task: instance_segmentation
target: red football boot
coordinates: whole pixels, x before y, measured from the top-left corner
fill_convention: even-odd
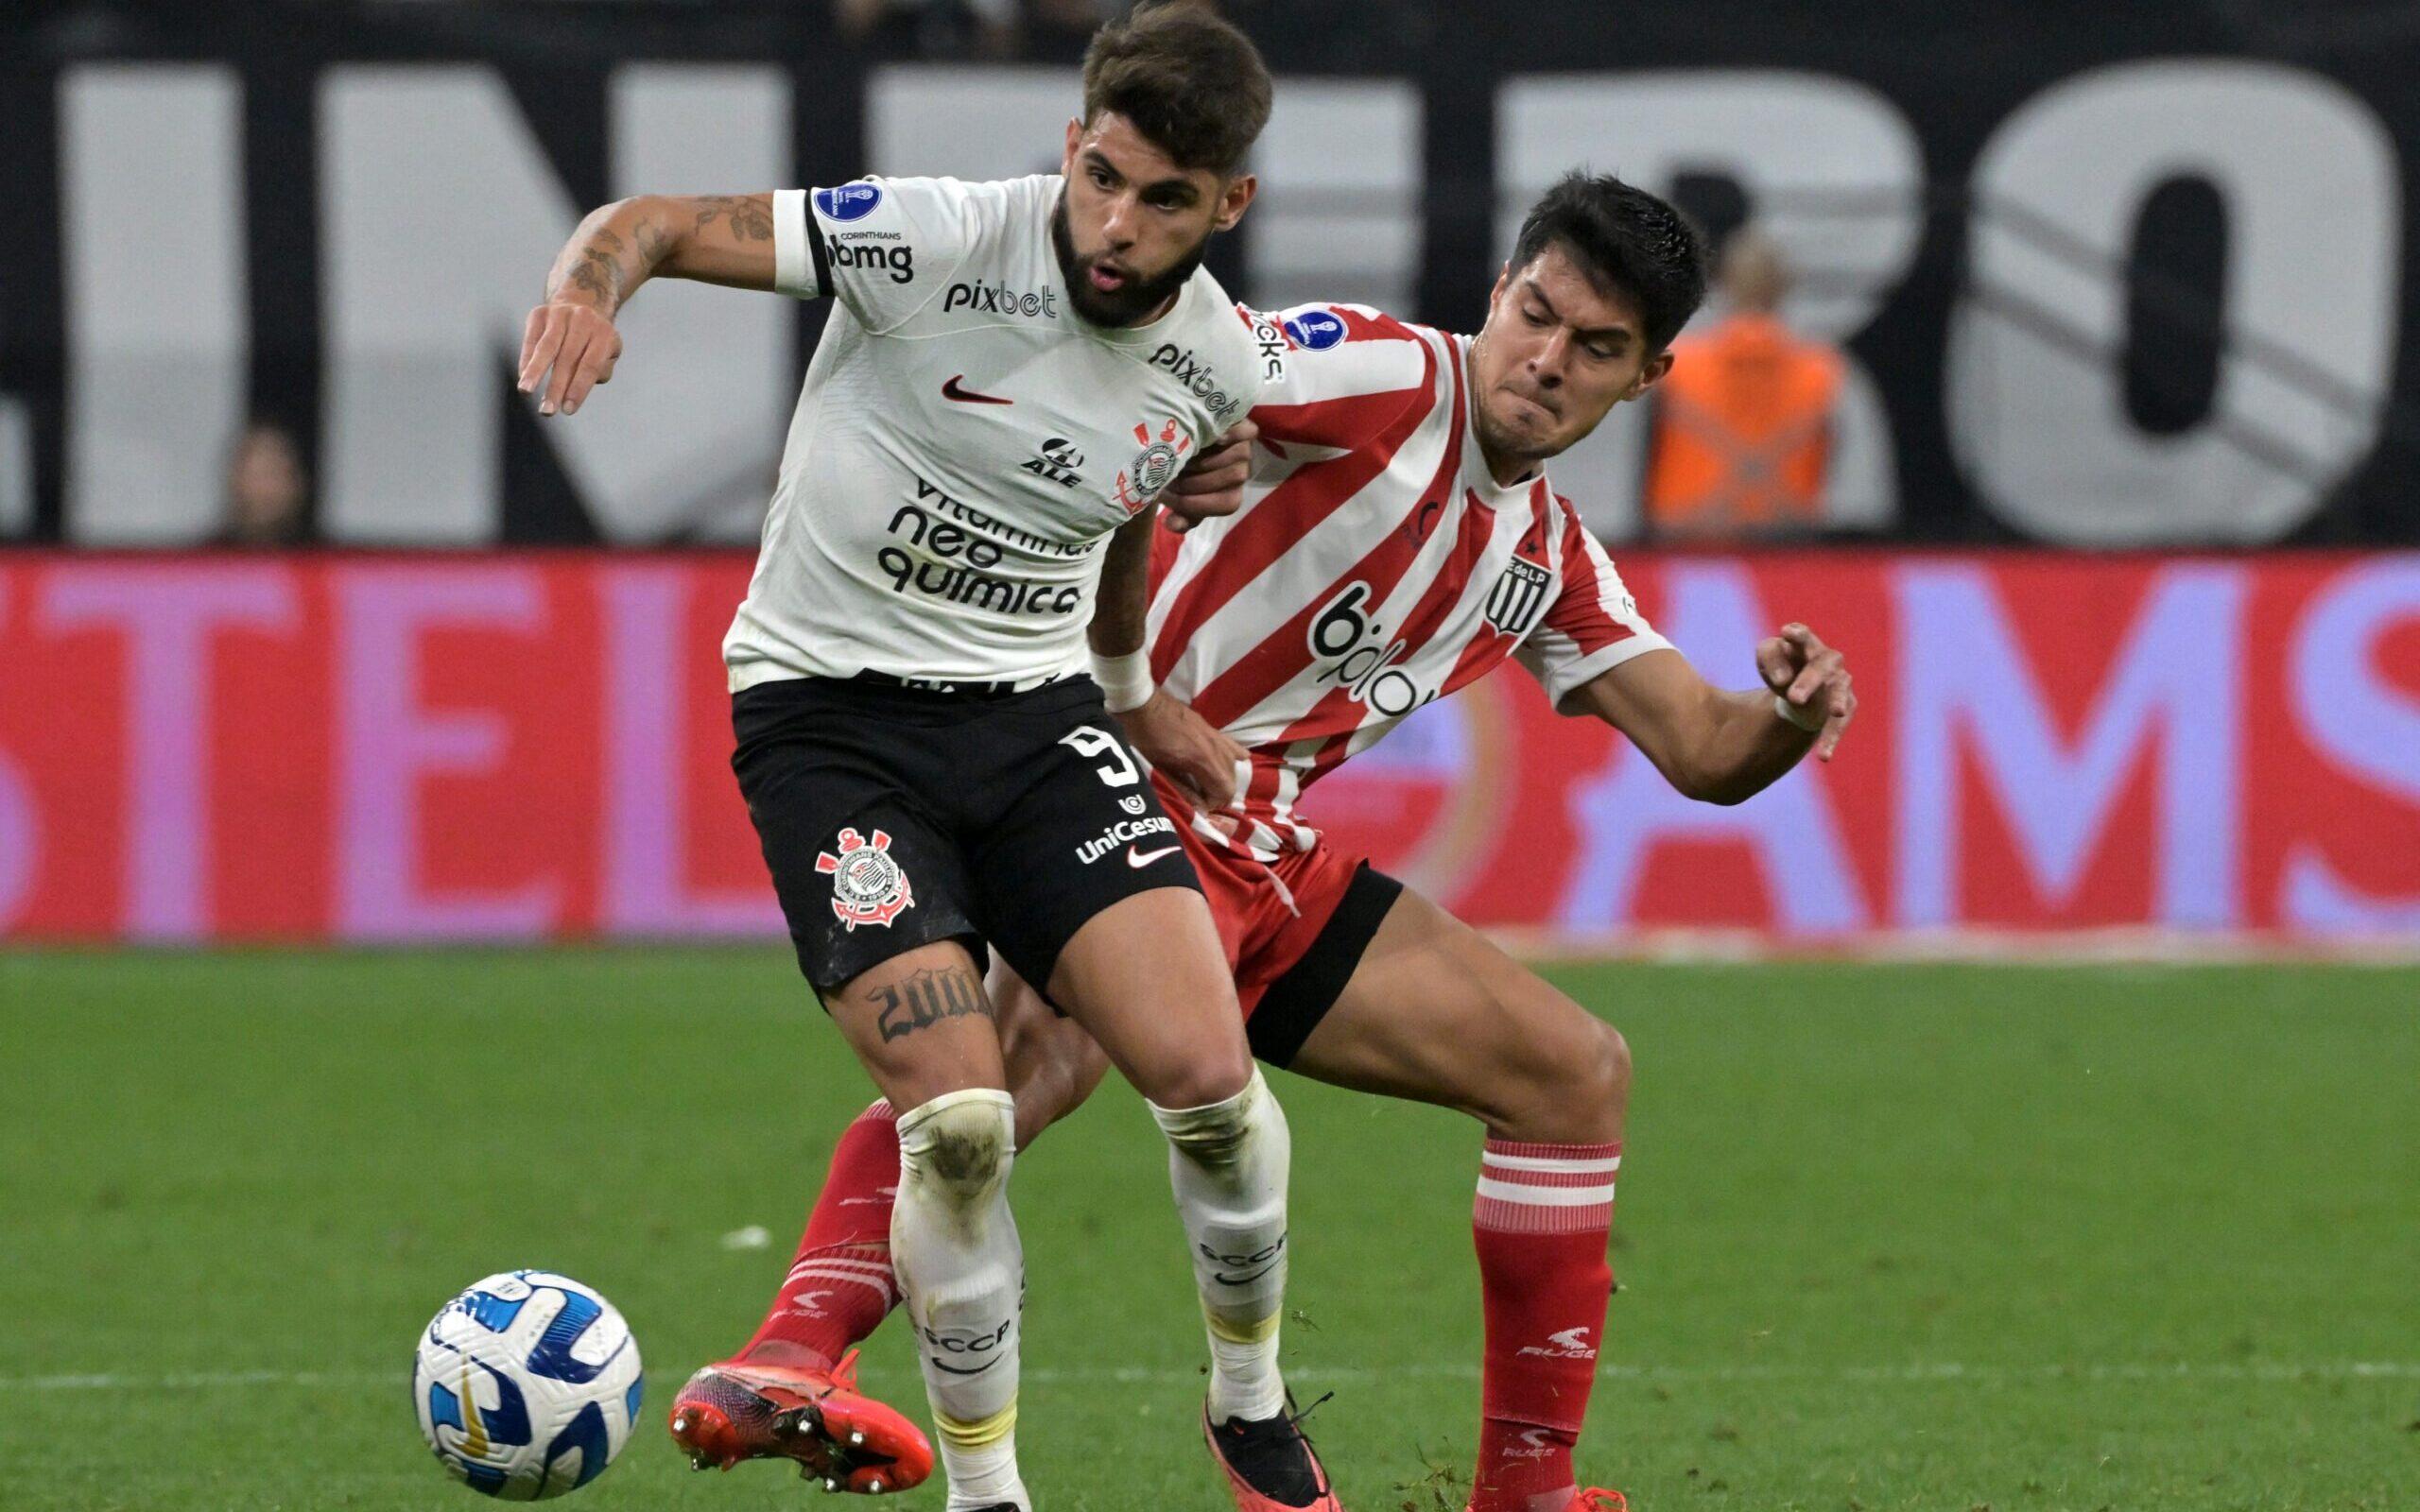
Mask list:
[[[1205,1404],[1202,1427],[1211,1451],[1224,1471],[1238,1512],[1344,1512],[1315,1452],[1299,1426],[1299,1416],[1289,1409],[1270,1418],[1254,1421],[1230,1418],[1224,1424],[1213,1424]]]
[[[821,1481],[825,1490],[877,1494],[910,1488],[930,1476],[935,1457],[924,1434],[901,1413],[856,1391],[856,1350],[851,1350],[831,1369],[730,1360],[705,1366],[691,1377],[673,1401],[668,1427],[695,1469],[728,1468],[750,1457],[784,1457],[799,1463],[804,1477]]]

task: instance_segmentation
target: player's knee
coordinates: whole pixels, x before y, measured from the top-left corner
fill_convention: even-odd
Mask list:
[[[989,1205],[1004,1187],[1013,1156],[1015,1134],[1014,1103],[1007,1092],[992,1089],[973,1089],[942,1094],[899,1116],[897,1126],[900,1140],[902,1194],[932,1198],[952,1211],[969,1213]]]
[[[1227,1102],[1239,1096],[1253,1080],[1254,1067],[1248,1048],[1239,1040],[1235,1046],[1201,1050],[1158,1071],[1152,1077],[1153,1086],[1143,1092],[1149,1101],[1163,1108],[1192,1109]]]
[[[1217,1171],[1239,1165],[1253,1154],[1284,1149],[1289,1142],[1283,1111],[1255,1070],[1248,1062],[1244,1086],[1224,1097],[1185,1105],[1152,1104],[1152,1114],[1179,1154],[1198,1165]]]
[[[1560,1011],[1551,1015],[1552,1027],[1522,1035],[1498,1064],[1486,1100],[1471,1110],[1504,1137],[1544,1143],[1611,1143],[1621,1138],[1632,1073],[1630,1049],[1618,1031],[1558,994]]]
[[[1631,1052],[1625,1038],[1613,1026],[1591,1017],[1590,1050],[1581,1091],[1583,1101],[1605,1111],[1617,1125],[1625,1112],[1632,1076]]]

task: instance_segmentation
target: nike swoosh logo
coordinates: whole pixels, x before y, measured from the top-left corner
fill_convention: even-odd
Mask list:
[[[966,389],[961,387],[962,374],[953,376],[944,383],[942,391],[944,398],[960,403],[1007,405],[1014,404],[1012,400],[992,396]]]
[[[1277,1263],[1273,1261],[1260,1269],[1242,1276],[1230,1276],[1223,1273],[1214,1273],[1214,1280],[1222,1285],[1245,1285],[1265,1276],[1274,1269]]]
[[[1138,869],[1180,850],[1182,846],[1170,846],[1147,852],[1138,852],[1131,845],[1126,857],[1130,867]]]

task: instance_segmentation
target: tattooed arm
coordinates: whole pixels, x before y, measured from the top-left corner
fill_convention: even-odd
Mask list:
[[[638,198],[600,207],[584,219],[560,253],[548,276],[543,303],[532,311],[526,327],[518,387],[534,393],[544,380],[540,414],[573,413],[594,386],[609,381],[623,346],[613,318],[641,284],[651,277],[676,277],[736,287],[768,290],[775,286],[776,268],[771,195]]]

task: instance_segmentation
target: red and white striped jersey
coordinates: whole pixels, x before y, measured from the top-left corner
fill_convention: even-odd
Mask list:
[[[1289,344],[1251,415],[1261,432],[1242,509],[1181,535],[1155,534],[1148,633],[1153,673],[1161,683],[1253,751],[1240,843],[1264,858],[1317,843],[1293,814],[1298,796],[1328,770],[1383,736],[1415,710],[1517,657],[1556,701],[1605,670],[1668,643],[1647,625],[1607,555],[1541,473],[1502,488],[1489,474],[1470,419],[1468,338],[1404,323],[1368,307],[1322,304],[1245,318],[1258,329],[1282,328]]]

